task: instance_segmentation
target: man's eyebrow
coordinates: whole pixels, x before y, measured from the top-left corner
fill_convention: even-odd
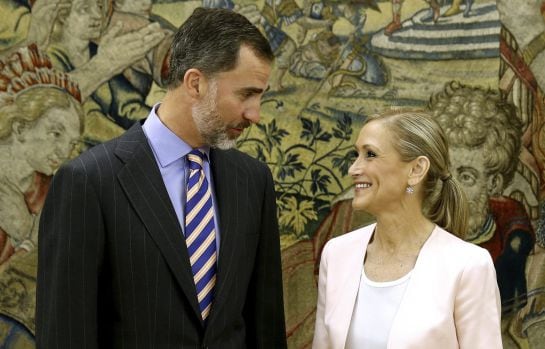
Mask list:
[[[66,128],[63,124],[59,123],[57,124],[55,124],[52,128],[62,131],[66,130]]]
[[[473,167],[469,166],[461,166],[456,168],[457,173],[460,173],[466,171],[472,173],[474,176],[479,177],[479,171]]]
[[[241,94],[260,94],[264,92],[264,89],[255,87],[244,87],[246,88],[241,88],[238,92]]]

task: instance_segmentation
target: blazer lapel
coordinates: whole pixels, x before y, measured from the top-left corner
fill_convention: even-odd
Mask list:
[[[451,296],[445,292],[440,292],[433,286],[441,285],[441,282],[433,275],[433,266],[436,265],[436,260],[442,258],[441,254],[437,255],[435,247],[440,241],[438,238],[440,228],[436,225],[434,229],[422,247],[420,251],[410,277],[409,282],[400,303],[392,324],[390,331],[387,348],[395,348],[399,346],[400,339],[412,338],[411,333],[413,333],[414,326],[406,326],[413,321],[420,319],[426,319],[426,309],[422,307],[422,303],[431,301],[437,297],[446,298]],[[420,348],[427,348],[425,344],[421,344]]]
[[[360,235],[358,236],[358,240],[351,244],[351,248],[344,251],[343,261],[342,265],[335,271],[339,274],[335,281],[339,285],[343,285],[338,288],[340,292],[335,298],[338,304],[334,308],[334,316],[335,327],[339,329],[339,337],[340,343],[334,348],[345,348],[346,341],[358,293],[362,273],[365,254],[369,240],[374,230],[375,223],[364,228]]]
[[[118,173],[118,178],[124,191],[144,225],[164,257],[197,316],[201,318],[187,249],[182,231],[171,203],[155,159],[151,149],[139,122],[123,135],[115,151],[116,155],[125,163],[125,167]]]
[[[234,279],[230,275],[233,271],[231,267],[233,259],[235,258],[237,238],[237,228],[235,223],[243,221],[244,217],[242,212],[237,212],[236,205],[237,200],[246,200],[248,187],[247,183],[248,177],[248,173],[234,163],[229,155],[231,151],[226,151],[211,149],[211,167],[214,185],[216,200],[218,206],[220,231],[221,238],[218,265],[216,289],[209,319],[210,324],[223,304],[228,301],[228,296],[226,293]],[[241,216],[236,219],[237,215]]]

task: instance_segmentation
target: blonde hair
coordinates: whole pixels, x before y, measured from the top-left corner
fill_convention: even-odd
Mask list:
[[[396,109],[371,116],[364,122],[380,121],[392,135],[392,140],[394,147],[401,156],[402,161],[409,162],[422,155],[429,159],[430,166],[424,182],[424,215],[433,222],[459,237],[464,237],[468,229],[468,205],[466,197],[460,186],[449,172],[449,153],[447,139],[442,129],[432,117],[423,111],[406,109]]]
[[[83,113],[80,103],[73,98],[69,93],[62,89],[50,86],[44,86],[36,85],[18,94],[13,102],[0,108],[0,140],[4,140],[10,136],[12,132],[12,126],[15,121],[31,124],[34,123],[49,110],[54,108],[63,109],[68,109],[72,107],[77,111],[80,123],[80,134],[83,130]]]

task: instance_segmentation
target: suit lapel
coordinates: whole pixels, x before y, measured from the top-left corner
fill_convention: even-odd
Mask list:
[[[423,309],[422,304],[431,301],[438,295],[436,286],[442,284],[434,275],[433,270],[437,260],[443,258],[434,246],[441,242],[438,238],[440,228],[436,225],[434,229],[422,247],[419,253],[408,283],[391,326],[387,348],[395,348],[399,346],[400,339],[413,338],[412,334],[414,330],[415,326],[405,326],[415,320],[415,314],[418,314],[418,318],[426,318],[426,309]],[[446,293],[438,293],[444,298],[451,297]],[[427,347],[422,344],[422,348]]]
[[[246,200],[248,196],[247,192],[248,188],[247,182],[248,178],[248,174],[232,161],[231,151],[224,151],[212,149],[211,154],[211,166],[217,205],[219,216],[220,234],[221,238],[219,256],[216,287],[214,300],[212,306],[209,321],[211,323],[223,304],[228,301],[228,296],[226,293],[230,288],[230,284],[235,278],[231,277],[232,267],[232,262],[235,257],[237,240],[237,229],[236,222],[240,222],[243,218],[243,212],[238,212],[236,203],[240,200]]]
[[[164,257],[197,316],[201,318],[187,249],[181,228],[178,222],[152,151],[143,132],[140,124],[136,124],[121,138],[115,152],[120,159],[125,162],[125,166],[118,174],[118,178],[124,191],[144,225]]]
[[[364,231],[358,237],[358,239],[351,244],[350,249],[343,250],[343,261],[342,266],[335,270],[338,274],[334,282],[339,285],[344,285],[337,289],[341,292],[333,299],[337,301],[337,306],[333,305],[336,326],[341,332],[339,337],[340,345],[334,347],[344,348],[346,341],[359,289],[363,267],[365,252],[371,236],[374,229],[375,223],[364,228]]]

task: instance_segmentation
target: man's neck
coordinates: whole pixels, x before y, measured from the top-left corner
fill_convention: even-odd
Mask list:
[[[181,95],[172,91],[168,91],[159,107],[155,112],[163,124],[181,139],[193,148],[201,147],[203,145],[198,132],[194,121],[192,117],[192,113],[191,104],[188,100],[189,97]]]

